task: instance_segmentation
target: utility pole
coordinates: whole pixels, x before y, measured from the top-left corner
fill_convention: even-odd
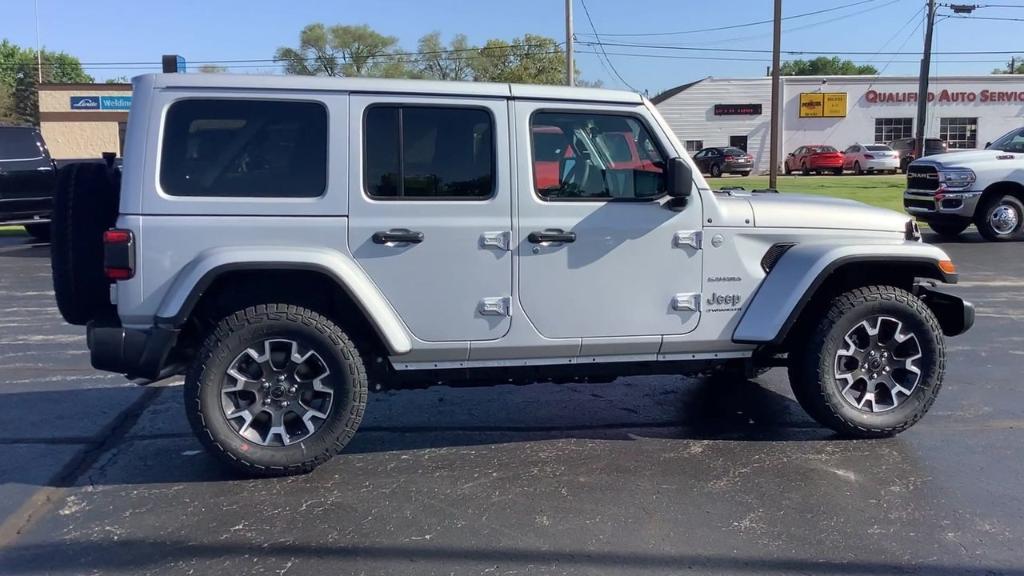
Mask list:
[[[565,13],[566,57],[566,84],[571,87],[575,85],[574,76],[574,58],[573,35],[573,24],[572,9],[573,0],[565,0]]]
[[[42,71],[42,64],[40,44],[39,22],[38,9],[38,0],[35,0],[34,4],[35,18],[36,38],[37,60],[38,82],[41,84],[43,80]]]
[[[926,25],[924,48],[920,69],[915,136],[915,159],[923,157],[925,138],[925,127],[927,115],[927,100],[929,85],[930,64],[933,32],[935,21],[936,5],[935,0],[928,0],[927,6]]]
[[[782,8],[782,0],[774,0],[774,27],[773,50],[771,74],[771,109],[770,132],[770,155],[769,188],[776,189],[778,173],[779,151],[779,128],[781,112],[781,91],[780,68],[781,34]]]

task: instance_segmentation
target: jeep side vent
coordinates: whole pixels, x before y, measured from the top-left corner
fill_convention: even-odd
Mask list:
[[[794,243],[777,243],[769,248],[761,260],[761,268],[767,273],[771,271],[783,255],[796,244]]]

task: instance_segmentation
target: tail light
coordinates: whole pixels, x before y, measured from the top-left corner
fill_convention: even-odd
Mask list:
[[[135,257],[134,235],[132,231],[121,229],[111,229],[104,232],[103,238],[104,252],[104,269],[106,277],[111,281],[131,279],[134,275]]]
[[[727,155],[723,158],[727,161],[731,161],[735,159],[735,157],[731,155]]]

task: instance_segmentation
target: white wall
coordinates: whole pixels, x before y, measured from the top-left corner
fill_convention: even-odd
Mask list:
[[[722,79],[708,78],[658,104],[657,108],[680,140],[702,140],[705,147],[729,145],[730,136],[748,136],[748,152],[754,155],[755,171],[768,170],[768,136],[770,125],[770,79]],[[762,114],[757,116],[714,116],[715,104],[762,104]]]
[[[799,146],[809,144],[829,144],[841,150],[854,143],[873,143],[875,118],[913,118],[916,127],[916,100],[901,102],[869,102],[865,95],[870,91],[885,93],[916,94],[918,87],[917,77],[882,78],[867,77],[818,77],[814,78],[786,78],[783,87],[783,155]],[[925,137],[939,137],[940,118],[957,117],[978,118],[977,147],[981,147],[1013,128],[1024,125],[1024,80],[1020,76],[992,76],[939,78],[930,82],[929,91],[937,96],[929,103]],[[829,92],[847,92],[847,118],[799,118],[799,93],[816,91]],[[1017,102],[982,102],[981,93],[985,90],[1014,94]],[[949,91],[950,101],[942,101],[940,97],[943,90]],[[952,102],[958,96],[961,102]]]

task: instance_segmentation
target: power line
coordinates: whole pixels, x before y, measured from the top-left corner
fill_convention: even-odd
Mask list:
[[[638,37],[667,36],[691,34],[727,30],[769,24],[773,23],[773,19],[764,20],[732,25],[699,29],[669,32],[620,33],[605,33],[604,36],[609,37]],[[788,20],[806,17],[839,10],[859,5],[868,4],[879,0],[860,0],[858,1],[830,8],[783,17],[782,20]]]
[[[770,53],[772,50],[758,49],[719,48],[669,45],[661,44],[625,43],[604,42],[605,46],[685,51],[746,53],[757,54]],[[842,51],[830,50],[826,51],[812,50],[783,50],[783,54],[798,56],[803,55],[858,55],[865,56],[892,55],[915,56],[921,54],[918,52],[879,52],[857,51]],[[1023,50],[992,51],[959,51],[933,52],[933,54],[944,55],[984,55],[1019,54]],[[578,41],[582,44],[596,45],[596,43],[588,41]]]
[[[637,90],[625,80],[608,57],[592,19],[585,0],[579,0],[582,6],[586,17],[590,26],[594,33],[594,36],[601,51],[603,57],[614,74],[619,80],[621,82],[632,91],[636,92]]]
[[[1005,21],[1024,22],[1024,18],[1000,17],[971,16],[952,15],[942,15],[946,18],[951,19],[984,20],[991,21]]]

